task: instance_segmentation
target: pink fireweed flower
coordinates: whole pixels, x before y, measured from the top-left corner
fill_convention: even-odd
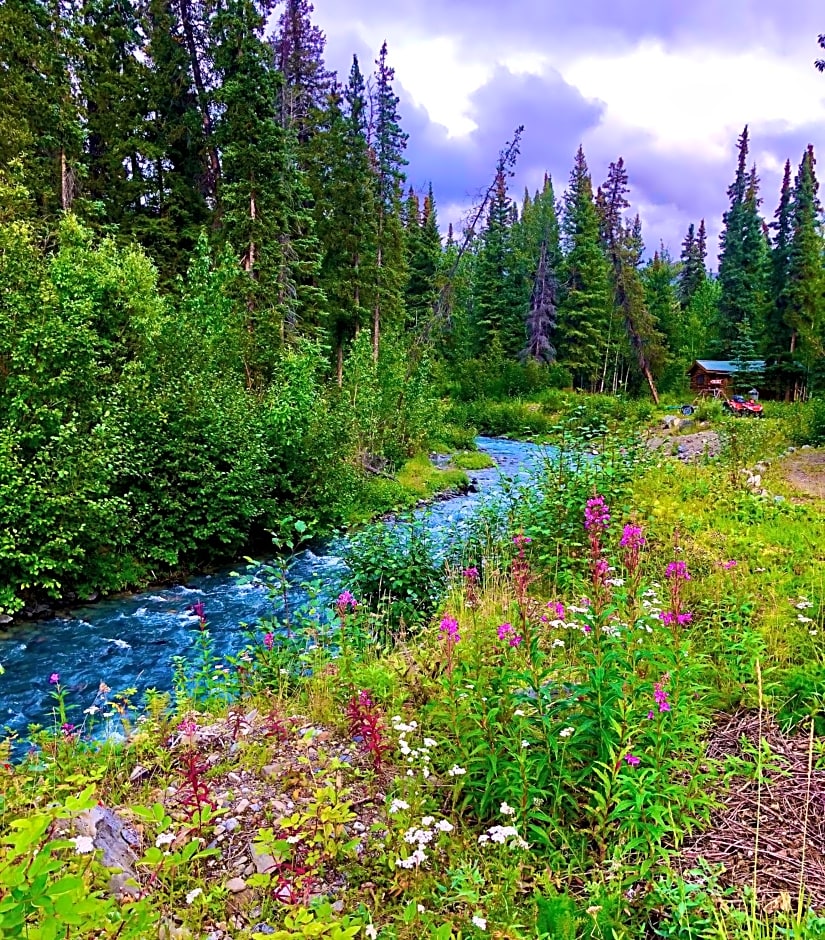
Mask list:
[[[647,715],[647,719],[651,721],[654,717],[654,711],[650,710]]]
[[[275,639],[273,632],[268,632],[263,636],[263,641],[264,645],[267,650],[271,650],[273,648]]]
[[[660,712],[666,712],[672,710],[668,699],[668,694],[661,683],[656,683],[654,687],[654,698]]]
[[[513,629],[512,625],[508,622],[501,624],[498,628],[497,632],[499,640],[505,639],[507,635],[511,633]]]
[[[521,533],[520,533],[513,537],[513,543],[519,548],[529,544],[533,541],[531,538]]]
[[[49,682],[50,684],[57,685],[60,679],[59,674],[55,672],[50,675]]]
[[[69,722],[62,723],[61,729],[65,737],[70,737],[74,733],[76,729],[75,725]]]
[[[522,642],[523,638],[520,635],[514,634],[509,638],[509,645],[514,648],[517,648]]]
[[[559,619],[564,619],[565,615],[565,609],[562,603],[558,602],[551,602],[553,601],[547,603],[547,608]]]
[[[734,558],[729,560],[722,563],[722,567],[726,570],[730,570],[737,566],[737,562]]]
[[[340,592],[336,602],[336,609],[339,615],[343,617],[347,612],[354,611],[357,606],[357,602],[352,593],[347,590]]]
[[[589,532],[599,533],[605,531],[610,521],[610,513],[603,496],[598,495],[587,501],[584,514],[584,527]]]
[[[640,758],[632,754],[627,754],[624,758],[627,764],[634,767],[639,765],[640,761]]]
[[[470,583],[474,583],[478,582],[479,578],[479,572],[477,567],[474,566],[464,569],[462,573],[465,580]]]
[[[444,617],[441,622],[440,626],[440,630],[444,635],[446,642],[452,644],[460,641],[459,626],[455,618],[449,617]]]
[[[184,719],[178,726],[178,730],[184,735],[191,738],[195,735],[198,729],[197,723],[191,719]]]
[[[670,580],[677,581],[690,581],[691,577],[688,571],[686,563],[682,560],[668,563],[665,573],[665,577]]]
[[[623,529],[622,536],[620,540],[620,547],[632,549],[639,549],[646,544],[640,527],[630,524],[626,524]]]

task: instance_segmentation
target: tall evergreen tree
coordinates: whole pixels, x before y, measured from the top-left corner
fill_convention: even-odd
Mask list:
[[[394,69],[389,66],[386,40],[382,45],[376,64],[375,83],[373,93],[371,139],[377,195],[377,247],[376,258],[377,280],[373,312],[373,359],[378,361],[382,322],[400,323],[403,306],[403,290],[406,278],[403,232],[401,221],[401,189],[405,180],[404,167],[407,162],[403,155],[408,137],[401,128],[398,107],[399,99],[393,89]]]
[[[309,210],[309,194],[304,176],[297,164],[293,134],[281,125],[277,106],[281,77],[272,67],[270,50],[261,35],[271,0],[227,0],[215,21],[215,62],[219,72],[218,100],[223,110],[215,133],[222,152],[221,219],[222,234],[240,256],[244,275],[242,287],[249,316],[248,328],[255,341],[255,373],[249,380],[256,381],[271,371],[278,346],[300,326],[307,332],[317,331],[324,298],[314,285],[320,261],[318,247]]]
[[[405,212],[408,277],[406,288],[406,320],[409,328],[417,329],[431,317],[438,292],[437,278],[440,267],[442,247],[433,192],[431,185],[421,207],[416,197]]]
[[[145,178],[151,171],[151,162],[147,160],[145,130],[150,108],[148,91],[150,83],[149,64],[137,53],[143,49],[144,35],[136,4],[130,0],[120,3],[109,0],[84,0],[80,12],[81,24],[79,31],[82,47],[78,62],[78,83],[85,109],[86,144],[84,198],[97,207],[90,217],[99,224],[119,226],[120,233],[128,237],[143,237],[147,213],[146,193],[151,187]]]
[[[73,91],[72,73],[77,54],[77,19],[73,5],[65,0],[6,0],[0,7],[0,80],[3,90],[0,96],[0,166],[7,169],[16,161],[16,174],[20,184],[27,190],[41,216],[52,216],[60,210],[70,208],[78,191],[79,181],[78,169],[83,137],[79,108]]]
[[[823,329],[825,325],[825,279],[823,275],[823,244],[821,232],[822,209],[818,196],[819,185],[815,173],[815,159],[813,146],[809,145],[804,154],[794,181],[792,226],[786,295],[786,324],[790,331],[790,353],[799,359],[809,371],[825,352]]]
[[[642,252],[640,221],[638,215],[632,224],[625,223],[624,212],[629,206],[627,195],[629,191],[628,179],[623,159],[609,165],[608,179],[601,190],[599,203],[602,240],[611,265],[614,302],[623,319],[625,331],[639,371],[647,382],[654,400],[659,403],[653,370],[663,362],[662,338],[654,318],[647,307],[643,288],[637,268]]]
[[[723,230],[720,240],[721,249],[719,271],[721,294],[717,332],[718,353],[728,357],[739,335],[738,324],[747,316],[755,338],[762,336],[767,294],[767,244],[759,211],[758,179],[755,167],[748,173],[747,160],[749,150],[748,129],[746,125],[738,144],[739,151],[736,176],[728,191],[730,206],[723,217]]]
[[[559,359],[569,368],[578,384],[597,389],[607,343],[610,301],[609,265],[601,246],[599,235],[599,217],[594,201],[591,177],[581,145],[576,156],[564,202],[564,212],[562,224],[563,241],[566,251],[563,268],[563,285],[559,317]]]
[[[660,382],[663,389],[678,389],[684,384],[685,372],[690,358],[685,346],[690,340],[685,327],[685,316],[679,300],[679,282],[683,268],[673,263],[666,248],[662,245],[641,273],[647,306],[662,332],[667,353],[667,358]]]
[[[695,231],[695,225],[691,223],[682,246],[681,261],[681,269],[679,275],[679,301],[684,309],[688,306],[692,298],[707,276],[707,271],[705,265],[706,239],[705,239],[704,218],[700,224],[699,235]]]
[[[507,190],[507,171],[500,161],[497,170],[495,191],[490,204],[486,226],[482,234],[476,262],[474,287],[476,324],[480,352],[486,353],[494,347],[507,357],[515,358],[522,349],[524,342],[523,286],[519,274],[513,239],[511,203]]]
[[[310,20],[315,7],[307,0],[286,0],[285,7],[279,19],[276,31],[271,41],[273,48],[276,66],[283,78],[280,90],[280,113],[283,126],[294,131],[300,144],[304,144],[317,128],[318,121],[334,82],[334,75],[326,69],[323,59],[326,41],[323,31]]]
[[[150,63],[148,103],[151,117],[148,124],[146,209],[148,217],[142,240],[166,278],[184,273],[202,227],[210,217],[208,203],[210,167],[207,142],[177,4],[172,0],[150,0],[146,11],[145,28],[147,37],[146,52]]]

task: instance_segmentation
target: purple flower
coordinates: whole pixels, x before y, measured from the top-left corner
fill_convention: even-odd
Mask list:
[[[620,546],[624,548],[628,548],[632,550],[638,550],[646,544],[640,527],[629,524],[625,524],[620,542]]]
[[[722,567],[727,570],[729,570],[737,566],[737,560],[731,559],[722,563]]]
[[[59,674],[55,672],[51,674],[49,680],[50,684],[57,685],[60,679]]]
[[[263,641],[264,645],[267,650],[271,650],[273,648],[275,639],[273,632],[268,632],[263,636]]]
[[[205,620],[205,604],[201,601],[199,601],[194,604],[189,606],[189,610],[196,616],[201,620]]]
[[[599,495],[587,501],[584,514],[584,526],[587,531],[602,532],[606,529],[610,521],[610,513],[603,496]]]
[[[198,729],[197,723],[191,719],[184,719],[178,726],[178,730],[184,735],[191,737],[194,736]]]
[[[477,567],[474,566],[464,569],[462,573],[465,581],[472,583],[476,583],[479,579],[479,572]]]
[[[500,640],[504,639],[513,630],[512,625],[508,622],[499,625],[497,633]]]
[[[692,612],[685,612],[683,613],[678,613],[676,616],[676,620],[679,626],[683,626],[688,623],[692,621]]]
[[[690,581],[691,577],[688,571],[686,563],[680,560],[668,564],[666,568],[665,575],[669,580],[680,581]]]
[[[513,537],[513,541],[516,546],[520,548],[532,542],[531,538],[520,533]]]
[[[648,720],[652,720],[654,717],[654,711],[650,710],[647,715]]]
[[[62,733],[67,737],[73,734],[76,729],[75,725],[69,722],[65,722],[61,727]]]
[[[627,764],[634,767],[639,765],[640,761],[640,758],[632,754],[627,754],[624,758]]]
[[[441,622],[440,626],[440,630],[445,636],[446,641],[449,643],[455,643],[460,641],[459,628],[457,620],[451,617],[444,617]]]
[[[522,638],[520,635],[514,634],[510,637],[509,644],[511,647],[516,648],[522,643]]]
[[[347,612],[356,610],[357,605],[356,598],[347,590],[340,592],[336,602],[336,608],[339,615],[343,617]]]
[[[654,696],[659,712],[671,711],[671,707],[668,698],[668,694],[663,687],[661,683],[656,683],[654,687]]]
[[[564,619],[565,615],[565,609],[563,605],[559,602],[551,602],[553,601],[547,603],[547,608],[553,612],[558,619]]]

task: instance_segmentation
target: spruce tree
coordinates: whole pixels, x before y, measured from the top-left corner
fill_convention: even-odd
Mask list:
[[[407,162],[403,156],[408,136],[401,128],[397,105],[399,100],[393,89],[394,70],[388,65],[386,40],[382,45],[376,64],[375,82],[373,91],[371,139],[376,187],[377,229],[376,271],[377,279],[373,311],[373,360],[378,361],[382,323],[401,323],[403,306],[403,290],[407,275],[405,263],[403,229],[401,221],[401,191],[405,176],[403,168]]]
[[[150,65],[148,102],[151,116],[147,126],[147,221],[142,237],[143,243],[158,265],[162,276],[167,279],[184,273],[202,227],[207,223],[210,213],[207,201],[209,168],[208,143],[206,139],[181,21],[174,0],[149,0],[145,22],[147,38],[146,51]]]
[[[500,162],[497,170],[495,191],[490,204],[486,226],[482,234],[475,269],[475,305],[476,327],[480,351],[486,353],[495,346],[506,357],[515,358],[524,346],[524,317],[522,284],[518,276],[518,269],[512,235],[512,204],[507,192],[507,171]]]
[[[137,7],[134,2],[112,3],[107,0],[84,0],[80,10],[81,25],[79,31],[82,48],[78,61],[77,80],[84,104],[86,138],[84,199],[96,208],[89,216],[98,225],[116,225],[122,236],[142,238],[145,232],[148,210],[146,195],[151,186],[144,177],[148,172],[145,131],[150,109],[149,97],[150,75],[149,64],[137,53],[142,50],[144,38]]]
[[[759,211],[758,179],[755,167],[748,173],[747,160],[749,149],[748,130],[747,125],[738,141],[738,160],[736,176],[728,191],[730,206],[723,217],[719,274],[721,293],[717,331],[717,352],[723,356],[729,356],[739,335],[738,324],[747,316],[755,338],[762,336],[767,295],[767,244]]]
[[[609,265],[601,246],[599,235],[599,217],[594,201],[591,177],[581,145],[576,156],[564,202],[562,227],[563,241],[566,253],[562,270],[562,294],[559,313],[559,359],[573,374],[575,383],[596,390],[604,364],[610,307]]]
[[[74,92],[72,78],[77,56],[77,20],[73,6],[66,2],[38,0],[5,0],[0,6],[0,159],[0,166],[8,170],[15,161],[15,175],[20,185],[26,190],[40,215],[52,218],[58,211],[70,208],[78,192],[80,180],[79,167],[83,138],[80,110]]]
[[[692,338],[686,328],[686,317],[680,302],[679,293],[681,278],[684,268],[674,264],[663,244],[641,272],[647,306],[664,338],[663,342],[667,353],[665,365],[661,377],[660,384],[663,390],[680,389],[684,384],[686,370],[692,360]]]
[[[215,61],[221,83],[216,96],[223,110],[215,134],[222,153],[222,175],[220,213],[222,235],[239,255],[244,274],[241,285],[249,317],[248,327],[255,340],[258,374],[250,377],[251,382],[266,376],[273,368],[278,346],[300,328],[305,333],[317,333],[325,301],[315,285],[320,259],[309,208],[309,193],[303,173],[298,166],[293,135],[281,125],[277,107],[281,78],[272,66],[270,49],[262,38],[263,25],[270,10],[268,1],[228,0],[215,21]]]
[[[700,224],[699,235],[695,231],[695,225],[691,223],[682,246],[681,261],[681,269],[679,275],[679,301],[684,309],[688,306],[692,298],[707,276],[707,271],[705,265],[706,239],[703,219]]]
[[[823,330],[825,323],[825,281],[823,277],[823,245],[821,233],[822,209],[818,196],[819,185],[815,173],[815,159],[813,146],[809,145],[804,154],[794,181],[792,220],[792,233],[789,256],[785,322],[790,331],[790,353],[800,360],[809,373],[814,365],[825,353]]]
[[[662,337],[648,308],[637,267],[642,256],[641,226],[638,214],[632,223],[625,223],[624,212],[629,206],[627,195],[629,191],[628,178],[622,158],[610,164],[607,181],[600,191],[599,203],[602,241],[611,266],[614,303],[623,320],[624,328],[637,366],[649,387],[654,400],[658,405],[658,397],[653,370],[663,362]]]
[[[411,189],[412,200],[408,200],[405,216],[405,224],[408,276],[405,294],[406,300],[406,317],[408,328],[416,330],[431,318],[438,291],[437,279],[441,257],[441,241],[432,186],[430,186],[422,208]]]
[[[280,16],[275,34],[271,39],[276,67],[282,75],[279,106],[282,125],[294,132],[302,146],[317,129],[318,122],[334,82],[334,75],[326,69],[324,62],[326,39],[322,30],[310,20],[315,7],[307,0],[287,0]]]

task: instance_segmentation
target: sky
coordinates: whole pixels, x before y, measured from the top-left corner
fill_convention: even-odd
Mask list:
[[[771,219],[777,204],[783,166],[787,157],[795,170],[808,143],[825,152],[825,77],[812,66],[821,53],[816,37],[825,30],[825,8],[819,0],[506,0],[315,0],[315,21],[327,34],[326,63],[345,81],[355,52],[365,74],[371,71],[382,41],[387,40],[403,128],[408,134],[408,182],[421,191],[432,181],[441,223],[458,224],[493,177],[497,155],[518,125],[525,125],[521,153],[510,191],[520,202],[525,186],[534,192],[549,171],[559,197],[567,184],[576,150],[581,142],[596,186],[605,180],[609,163],[622,156],[630,177],[632,207],[641,214],[648,254],[663,242],[677,259],[688,225],[705,217],[710,238],[709,265],[716,267],[716,242],[735,169],[737,138],[746,122],[750,126],[751,153],[762,181],[763,213]]]

